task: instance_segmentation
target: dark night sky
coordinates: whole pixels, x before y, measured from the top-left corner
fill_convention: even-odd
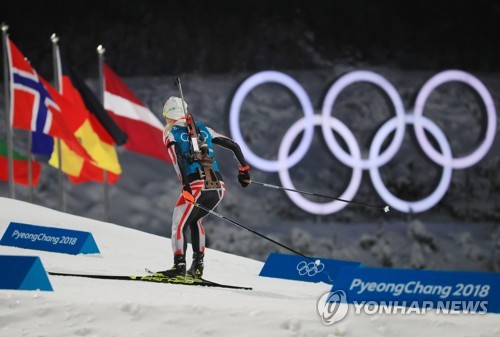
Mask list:
[[[42,75],[49,77],[52,69],[50,35],[55,32],[61,37],[61,48],[67,52],[75,68],[88,77],[95,77],[97,57],[95,51],[97,45],[102,44],[107,48],[107,61],[124,76],[149,75],[167,75],[184,72],[219,73],[268,69],[317,69],[341,62],[357,65],[390,65],[398,68],[437,70],[443,68],[459,68],[470,71],[500,71],[500,2],[491,0],[461,1],[377,1],[369,0],[347,1],[221,1],[155,1],[82,0],[70,1],[21,1],[2,2],[0,19],[10,25],[10,37]]]

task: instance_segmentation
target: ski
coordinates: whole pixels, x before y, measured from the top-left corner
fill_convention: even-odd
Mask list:
[[[208,280],[196,277],[191,276],[187,276],[185,277],[197,280],[202,280],[207,283],[214,284],[215,287],[219,285],[218,284]],[[146,276],[151,276],[157,274],[148,268],[145,268],[145,271],[149,274]],[[240,288],[247,289],[246,287],[238,287],[238,289]],[[252,290],[250,287],[248,290]]]
[[[172,284],[190,285],[194,286],[215,287],[231,289],[252,290],[251,287],[234,286],[232,285],[222,284],[210,281],[200,278],[195,278],[190,276],[169,278],[169,277],[160,276],[153,274],[143,276],[139,276],[111,275],[89,274],[60,273],[57,272],[48,272],[49,275],[57,276],[78,277],[99,279],[114,280],[140,281],[147,282],[165,283]]]

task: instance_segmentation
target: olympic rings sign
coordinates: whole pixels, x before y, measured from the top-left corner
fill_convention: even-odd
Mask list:
[[[299,262],[296,268],[300,276],[302,276],[307,275],[311,277],[316,275],[316,274],[320,273],[324,270],[325,266],[322,262],[319,265],[314,262],[310,262],[308,263],[304,261],[300,261],[302,262]]]
[[[309,97],[301,85],[291,77],[283,73],[275,71],[265,71],[254,74],[245,80],[236,91],[231,104],[229,117],[230,131],[234,140],[239,144],[249,163],[260,170],[268,172],[278,172],[283,187],[295,189],[288,170],[302,160],[311,145],[315,126],[321,124],[322,134],[331,153],[341,162],[352,169],[351,179],[346,189],[339,198],[352,200],[360,187],[363,170],[368,170],[376,192],[390,206],[400,211],[416,213],[425,211],[435,206],[443,197],[448,189],[452,176],[453,169],[464,169],[476,164],[487,154],[493,143],[495,137],[497,120],[496,111],[491,94],[481,81],[467,72],[456,70],[449,70],[438,73],[428,80],[419,91],[411,113],[407,113],[400,95],[393,85],[386,79],[375,72],[360,70],[347,73],[334,82],[324,98],[321,115],[314,114],[314,109]],[[256,155],[248,146],[243,138],[239,124],[240,110],[245,98],[252,89],[264,83],[277,83],[289,89],[298,99],[303,111],[304,116],[293,124],[286,132],[279,147],[277,160],[267,160]],[[487,128],[481,144],[470,154],[457,158],[453,157],[449,142],[440,128],[424,115],[424,106],[431,93],[439,86],[448,82],[461,82],[469,86],[477,92],[486,110]],[[426,155],[435,163],[443,168],[441,179],[435,190],[425,198],[415,201],[402,200],[389,191],[380,177],[379,168],[389,162],[399,150],[402,144],[407,124],[413,125],[418,143]],[[368,158],[362,158],[359,145],[350,129],[341,121],[331,115],[332,109],[339,94],[347,87],[358,82],[368,82],[380,88],[389,98],[394,109],[395,116],[387,121],[377,132],[370,146]],[[334,213],[344,208],[347,204],[335,200],[328,203],[315,203],[293,192],[285,191],[290,199],[298,206],[309,213],[321,215]],[[440,149],[440,153],[431,145],[424,130],[433,135]],[[393,130],[395,135],[388,147],[381,153],[382,144]],[[289,155],[294,140],[303,130],[303,136],[298,147]],[[348,148],[349,154],[340,146],[332,130],[342,137]]]

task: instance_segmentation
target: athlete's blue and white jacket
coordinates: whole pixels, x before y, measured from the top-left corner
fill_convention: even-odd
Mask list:
[[[190,143],[189,134],[186,126],[184,120],[178,120],[164,137],[164,142],[167,147],[167,150],[179,179],[185,185],[195,180],[199,179],[198,171],[203,168],[199,162],[189,160],[190,150]],[[200,132],[199,137],[204,139],[208,147],[209,156],[214,158],[214,149],[214,144],[223,147],[232,151],[240,167],[246,167],[247,165],[240,148],[233,140],[216,132],[199,121],[196,124]],[[214,159],[212,167],[221,180],[220,172],[217,161]]]

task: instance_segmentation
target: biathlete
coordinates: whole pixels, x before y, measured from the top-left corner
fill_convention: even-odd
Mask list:
[[[201,149],[204,156],[193,157],[193,151],[187,123],[187,105],[180,97],[170,97],[166,102],[163,109],[163,115],[166,121],[166,125],[164,129],[164,142],[178,177],[182,184],[182,192],[176,203],[172,218],[172,233],[171,240],[174,257],[174,264],[172,268],[157,273],[167,277],[185,276],[187,274],[201,278],[204,270],[205,242],[205,231],[202,225],[202,219],[209,213],[192,204],[195,202],[211,210],[215,209],[224,196],[225,186],[217,162],[214,157],[213,145],[217,145],[232,151],[238,163],[238,180],[242,187],[247,187],[250,183],[249,166],[246,162],[238,144],[229,138],[218,133],[197,120],[195,124]],[[191,234],[191,241],[193,252],[193,260],[190,268],[186,272],[186,253],[187,245],[186,234],[188,227]]]

